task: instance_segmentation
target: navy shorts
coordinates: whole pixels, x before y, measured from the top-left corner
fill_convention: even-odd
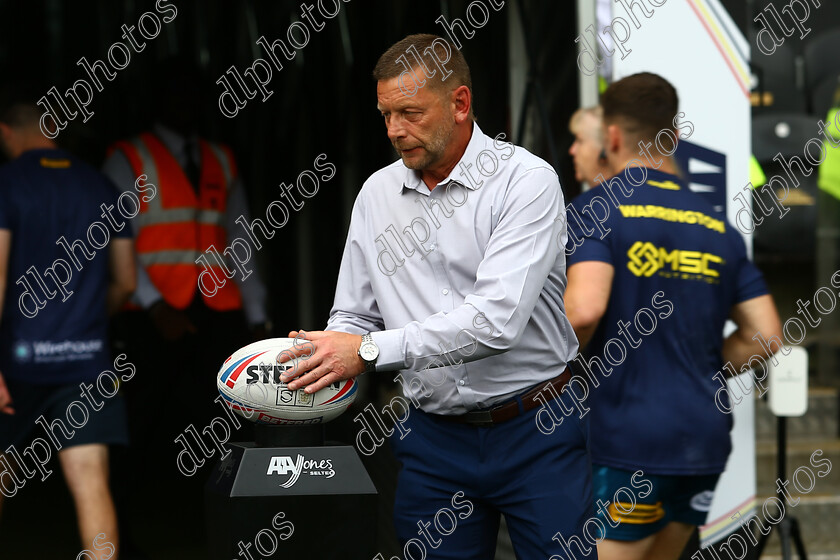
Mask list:
[[[704,475],[657,475],[644,473],[642,469],[632,471],[594,464],[593,475],[596,513],[606,531],[606,538],[624,541],[639,540],[656,533],[672,521],[676,521],[697,526],[704,525],[720,474]]]
[[[40,438],[55,448],[54,438],[63,448],[93,443],[127,445],[128,439],[125,405],[120,393],[107,399],[100,395],[95,384],[90,390],[90,399],[84,397],[79,383],[55,385],[41,385],[6,379],[15,415],[0,414],[0,454],[13,444],[20,453],[35,438]],[[43,420],[36,422],[43,415]],[[93,407],[101,407],[98,411]]]

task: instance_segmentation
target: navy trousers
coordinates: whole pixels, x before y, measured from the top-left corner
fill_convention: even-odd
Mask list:
[[[536,408],[503,423],[488,427],[459,424],[413,409],[403,425],[403,440],[397,430],[390,438],[396,458],[401,464],[394,507],[395,527],[403,549],[403,560],[467,559],[476,560],[494,560],[500,513],[505,515],[512,542],[519,560],[566,560],[571,553],[575,559],[598,557],[595,548],[582,538],[583,525],[594,516],[590,460],[588,450],[588,418],[580,419],[574,414],[568,417],[549,435],[541,433],[536,426]],[[583,546],[566,547],[570,538]]]

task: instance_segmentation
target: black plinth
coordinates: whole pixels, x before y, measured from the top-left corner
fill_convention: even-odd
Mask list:
[[[205,488],[206,515],[209,559],[228,560],[232,558],[284,558],[330,560],[356,560],[375,557],[377,492],[355,449],[345,445],[324,445],[322,430],[312,430],[313,426],[275,427],[257,429],[257,438],[263,446],[250,442],[230,444],[231,454],[215,465]],[[284,442],[283,446],[265,446],[271,442]]]
[[[277,426],[262,424],[254,424],[255,441],[256,447],[312,447],[323,446],[325,442],[325,424],[319,424],[300,426]]]

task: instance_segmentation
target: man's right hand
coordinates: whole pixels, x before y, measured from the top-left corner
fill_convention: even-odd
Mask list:
[[[9,414],[14,414],[14,410],[11,405],[12,401],[10,394],[3,378],[2,374],[0,374],[0,413]]]
[[[198,331],[195,326],[184,312],[174,308],[164,301],[160,300],[153,305],[149,311],[151,319],[158,331],[165,340],[174,341],[181,339],[188,333],[194,333]]]

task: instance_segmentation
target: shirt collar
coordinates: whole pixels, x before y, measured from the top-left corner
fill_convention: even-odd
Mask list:
[[[153,130],[154,132],[162,142],[176,158],[180,158],[183,154],[184,147],[188,139],[179,133],[166,126],[159,122],[156,122],[153,126]],[[198,138],[194,136],[190,138],[194,140]]]
[[[469,181],[463,180],[461,165],[463,163],[467,166],[474,165],[480,152],[486,147],[486,143],[485,136],[481,130],[477,123],[473,122],[471,137],[466,148],[464,153],[459,161],[447,177],[435,186],[445,185],[451,181],[457,182],[470,190],[475,190]],[[406,167],[404,179],[402,185],[400,185],[400,193],[405,189],[412,189],[419,192],[423,192],[428,191],[428,188],[422,180],[420,173],[416,170],[410,169]]]
[[[681,189],[685,189],[688,183],[686,180],[676,175],[664,172],[653,168],[647,167],[647,176],[644,184],[646,184],[652,180],[658,182],[665,182],[669,181],[678,185]]]

